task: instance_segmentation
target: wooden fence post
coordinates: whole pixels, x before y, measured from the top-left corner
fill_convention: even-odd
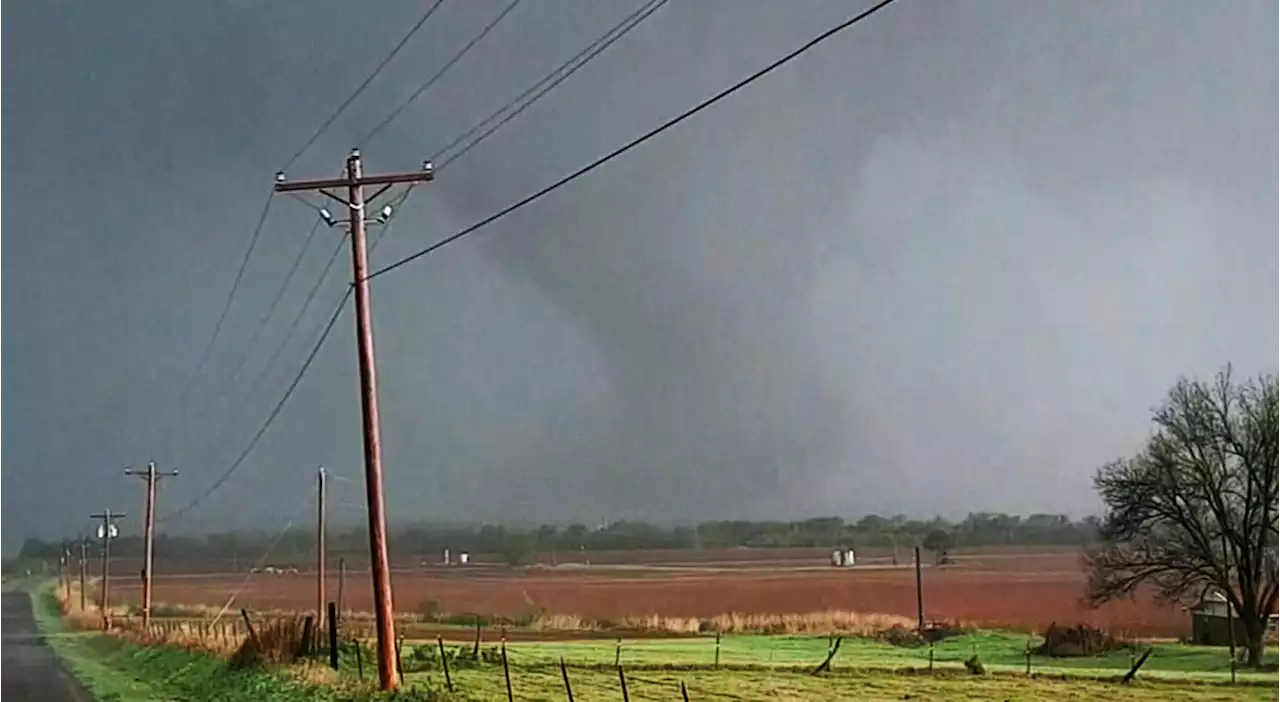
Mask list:
[[[258,649],[258,643],[256,633],[253,628],[247,609],[241,607],[241,614],[248,633],[248,638],[252,646],[256,649]]]
[[[1133,679],[1140,668],[1147,660],[1155,649],[1148,649],[1138,660],[1124,676],[1120,681],[1124,684],[1128,684]]]
[[[454,691],[449,668],[448,659],[443,643],[442,636],[438,635],[437,640],[439,650],[447,687],[450,692]]]
[[[300,639],[298,653],[300,657],[310,656],[313,639],[316,633],[314,615],[307,615],[304,620],[301,641]]]
[[[817,675],[824,672],[829,672],[831,668],[831,662],[837,653],[842,642],[842,637],[837,637],[834,643],[829,649],[827,657],[819,666],[812,671],[811,675]]]
[[[401,653],[404,640],[404,636],[402,634],[395,644],[396,664],[397,677],[403,680],[402,661]]]
[[[331,601],[327,603],[329,658],[331,668],[336,671],[339,670],[340,663],[339,658],[338,635],[338,625],[337,608],[336,603]]]
[[[508,702],[513,702],[513,692],[509,672],[507,653],[505,639],[501,643],[501,652]]]
[[[684,702],[689,702],[689,698],[686,686],[684,682],[685,681],[681,681],[680,686],[681,688],[682,698]]]
[[[624,702],[629,702],[629,697],[626,680],[622,667],[618,665],[617,669]]]
[[[359,680],[364,681],[363,661],[362,650],[362,644],[360,640],[356,638],[355,643],[355,649],[358,674]]]
[[[569,678],[567,674],[567,670],[563,656],[560,656],[560,666],[565,687],[568,699],[568,702],[574,702],[574,699],[572,689]]]
[[[715,650],[715,659],[714,666],[717,670],[720,664],[721,644],[721,634],[718,630],[716,633]]]

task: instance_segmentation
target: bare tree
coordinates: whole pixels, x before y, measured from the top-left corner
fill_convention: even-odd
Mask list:
[[[1277,594],[1277,504],[1280,467],[1277,460],[1278,388],[1275,376],[1264,376],[1235,385],[1229,365],[1210,383],[1180,379],[1154,414],[1155,431],[1139,455],[1103,466],[1094,478],[1095,486],[1108,510],[1099,528],[1099,545],[1085,555],[1091,569],[1088,598],[1094,605],[1132,594],[1140,586],[1149,585],[1166,601],[1187,602],[1213,588],[1222,592],[1239,615],[1246,638],[1249,665],[1260,666],[1269,614],[1274,611]]]

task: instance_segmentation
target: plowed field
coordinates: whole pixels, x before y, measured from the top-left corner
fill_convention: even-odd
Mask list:
[[[511,569],[491,565],[402,568],[394,573],[395,598],[399,611],[417,611],[425,600],[435,600],[443,612],[520,616],[535,611],[603,619],[650,614],[678,617],[708,617],[726,612],[776,614],[837,610],[916,616],[915,576],[911,565],[894,566],[887,557],[871,558],[850,569],[826,566],[821,551],[792,551],[775,560],[767,551],[719,553],[713,552],[648,553],[654,559],[646,564],[639,558],[596,559],[592,565],[578,564]],[[1095,611],[1080,604],[1086,581],[1076,550],[1032,552],[1009,551],[957,556],[954,565],[923,568],[924,609],[929,620],[955,620],[990,627],[1041,630],[1052,622],[1101,626],[1123,635],[1169,637],[1187,634],[1190,619],[1179,608],[1162,606],[1148,598],[1113,603]],[[237,574],[164,576],[158,562],[155,599],[164,603],[221,605],[234,593],[237,605],[259,610],[312,608],[315,596],[315,579],[304,572],[297,575]],[[347,610],[370,611],[372,600],[367,571],[349,572],[344,589]],[[137,584],[117,581],[115,592],[124,600],[137,599]],[[338,591],[337,577],[331,574],[327,591],[332,598]]]

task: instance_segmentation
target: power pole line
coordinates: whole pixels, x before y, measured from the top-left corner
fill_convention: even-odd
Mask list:
[[[100,519],[102,523],[98,530],[98,536],[102,541],[101,579],[99,604],[105,630],[110,628],[109,605],[109,576],[110,542],[118,533],[114,520],[122,518],[128,515],[107,509],[103,512],[89,515],[93,519]]]
[[[360,376],[366,490],[377,635],[379,675],[382,690],[393,690],[399,685],[396,663],[396,645],[386,528],[374,345],[371,326],[370,288],[365,216],[369,206],[394,184],[414,184],[434,180],[431,162],[424,163],[421,171],[404,173],[364,176],[359,150],[353,149],[347,159],[344,177],[287,183],[284,173],[277,173],[276,192],[316,191],[347,206],[352,251],[359,372]],[[388,205],[372,223],[384,224],[392,214]],[[323,208],[320,215],[331,227],[340,224]],[[365,186],[382,186],[366,200]],[[329,190],[347,188],[345,199]]]
[[[140,476],[146,483],[144,525],[144,568],[142,574],[142,604],[144,629],[149,628],[152,609],[152,582],[154,553],[153,549],[155,524],[155,505],[157,493],[157,484],[160,477],[177,477],[177,471],[157,471],[154,462],[149,462],[145,471],[136,471],[130,468],[125,468],[124,475]]]
[[[87,595],[86,578],[87,556],[88,539],[82,536],[79,541],[79,557],[78,562],[80,597],[80,608],[81,612],[87,611]]]
[[[323,640],[318,636],[324,625],[326,614],[326,480],[325,469],[321,466],[318,470],[317,477],[317,539],[316,548],[317,570],[317,603],[316,626],[317,641]]]
[[[345,615],[345,601],[344,597],[345,593],[346,565],[345,558],[340,557],[338,563],[338,583],[337,604],[340,621]]]
[[[70,565],[71,550],[70,545],[64,542],[59,563],[59,581],[64,593],[64,598],[69,601],[70,597],[71,578]]]

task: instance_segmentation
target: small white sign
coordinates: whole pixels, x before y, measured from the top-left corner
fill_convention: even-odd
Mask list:
[[[112,524],[107,528],[100,524],[97,529],[97,539],[104,539],[109,533],[109,538],[118,538],[118,529],[116,525]]]

